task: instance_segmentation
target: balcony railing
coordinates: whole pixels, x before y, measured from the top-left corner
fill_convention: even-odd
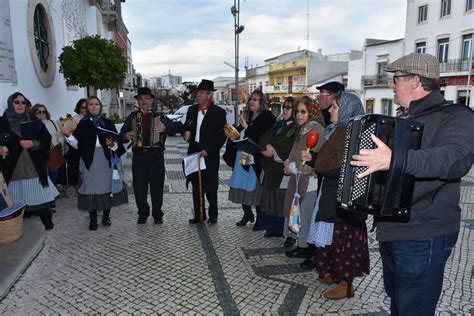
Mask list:
[[[468,71],[469,65],[469,60],[467,59],[451,59],[446,62],[442,63],[440,63],[440,72],[442,73],[449,72],[453,72]]]
[[[266,93],[273,93],[271,92],[278,93],[288,93],[288,85],[272,85],[274,86],[270,86],[264,87],[263,91]],[[303,92],[306,90],[306,85],[302,84],[298,85],[293,84],[292,87],[292,93],[296,93]]]
[[[362,76],[361,81],[363,87],[388,87],[389,85],[389,81],[391,80],[391,76],[385,75],[386,74],[382,75],[372,75]]]

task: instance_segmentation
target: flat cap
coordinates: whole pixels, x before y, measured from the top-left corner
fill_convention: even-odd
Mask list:
[[[400,71],[404,72],[418,75],[423,77],[435,79],[439,79],[440,75],[439,70],[439,61],[435,56],[428,54],[417,53],[413,53],[402,57],[387,65],[385,69],[386,72],[393,72]]]
[[[330,91],[334,93],[337,93],[341,91],[344,91],[345,89],[344,85],[342,83],[335,81],[331,81],[333,82],[329,82],[321,86],[315,87],[319,90],[325,90]]]

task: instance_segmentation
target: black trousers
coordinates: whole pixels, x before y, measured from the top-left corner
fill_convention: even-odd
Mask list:
[[[208,210],[209,218],[217,219],[218,215],[217,195],[218,185],[218,181],[219,157],[216,164],[215,159],[210,160],[206,159],[206,169],[201,171],[202,191],[203,195],[205,194],[207,200],[209,205]],[[189,177],[192,184],[193,192],[194,219],[199,220],[200,212],[200,200],[199,179],[198,172],[197,172],[190,175]],[[206,220],[206,216],[204,196],[202,196],[204,216]]]
[[[162,205],[163,203],[163,191],[165,175],[164,155],[162,150],[159,151],[134,153],[132,163],[133,187],[139,218],[147,218],[150,214],[150,208],[147,201],[148,191],[148,187],[150,187],[150,191],[152,206],[152,216],[157,219],[163,217]]]

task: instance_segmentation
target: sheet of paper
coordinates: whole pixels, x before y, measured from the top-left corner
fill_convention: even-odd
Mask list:
[[[198,154],[194,154],[188,156],[184,158],[184,163],[185,175],[187,176],[193,173],[198,171],[198,161],[200,161],[200,169],[202,170],[206,169],[205,161],[204,158],[199,159]]]

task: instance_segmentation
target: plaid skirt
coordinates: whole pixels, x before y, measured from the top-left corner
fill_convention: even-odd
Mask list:
[[[78,193],[78,209],[85,211],[99,210],[97,211],[109,210],[113,207],[129,203],[128,202],[128,192],[127,185],[124,181],[123,186],[121,191],[115,194],[106,193],[104,194],[84,194]]]

